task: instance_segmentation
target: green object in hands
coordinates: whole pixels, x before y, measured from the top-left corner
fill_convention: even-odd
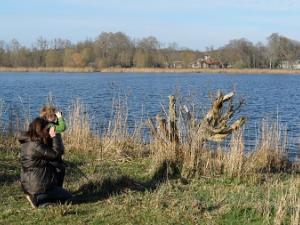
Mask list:
[[[54,127],[56,133],[61,133],[65,131],[66,129],[66,125],[65,121],[63,117],[59,117],[61,118],[58,118],[56,122],[50,122],[48,126],[50,127],[48,128]]]

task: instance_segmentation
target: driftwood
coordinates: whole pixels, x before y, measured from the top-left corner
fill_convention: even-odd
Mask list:
[[[175,142],[178,143],[179,139],[178,135],[177,122],[176,104],[176,100],[174,96],[169,96],[169,139],[171,142]]]
[[[237,112],[243,104],[245,102],[241,101],[234,108],[233,99],[235,93],[231,92],[225,95],[220,92],[213,102],[211,108],[200,123],[195,120],[186,106],[182,107],[186,118],[186,122],[189,128],[189,143],[180,143],[179,139],[178,126],[177,128],[178,116],[176,110],[176,100],[174,96],[169,96],[169,114],[167,119],[165,119],[159,115],[156,116],[156,127],[154,124],[153,120],[149,119],[148,124],[152,134],[156,140],[168,145],[175,146],[175,153],[178,159],[177,158],[176,162],[183,165],[178,165],[181,169],[181,175],[188,178],[193,177],[197,171],[200,155],[204,144],[208,141],[220,142],[222,141],[233,132],[243,126],[247,118],[242,117],[235,121],[231,125],[227,125],[236,111]],[[181,159],[180,149],[183,149],[183,145],[189,145],[185,153],[184,151],[184,159]],[[227,107],[224,107],[225,102]]]
[[[230,92],[229,94],[223,95],[221,92],[219,95],[214,101],[211,108],[201,123],[199,128],[199,132],[201,133],[205,142],[207,140],[219,142],[222,141],[235,130],[242,126],[245,123],[246,119],[244,116],[234,122],[232,125],[228,126],[229,121],[237,110],[242,106],[243,102],[244,101],[240,101],[237,107],[234,108],[232,100],[234,96],[234,92]],[[223,106],[223,104],[229,100],[228,108],[226,112],[222,114],[221,110]]]
[[[213,102],[211,108],[198,126],[193,134],[191,144],[188,152],[184,161],[183,167],[182,176],[189,178],[194,176],[197,171],[200,156],[204,143],[208,141],[220,142],[224,141],[226,137],[236,130],[243,126],[246,121],[246,117],[241,117],[230,125],[228,123],[236,111],[237,112],[240,108],[244,102],[241,100],[235,108],[232,100],[234,96],[234,92],[231,92],[225,95],[224,96],[221,92]],[[223,107],[226,102],[228,103],[226,112],[222,112]]]

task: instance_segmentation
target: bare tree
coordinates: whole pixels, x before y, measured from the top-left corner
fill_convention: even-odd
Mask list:
[[[292,40],[280,35],[277,33],[272,33],[268,38],[268,46],[269,66],[270,68],[274,68],[278,67],[285,61],[289,62],[290,63],[296,60],[298,55],[297,53],[300,46],[299,42]]]
[[[235,68],[278,68],[283,66],[292,68],[294,63],[300,56],[300,43],[296,41],[275,33],[269,36],[267,46],[261,43],[255,44],[244,38],[232,40],[224,46],[218,49],[212,47],[208,47],[205,52],[201,52],[187,49],[180,49],[175,42],[166,47],[153,36],[146,37],[139,40],[132,39],[122,32],[103,32],[94,40],[88,39],[73,45],[70,40],[58,38],[49,41],[42,37],[39,37],[30,49],[22,45],[16,40],[6,45],[3,41],[0,45],[0,66],[20,66],[43,67],[66,65],[64,66],[90,66],[102,68],[103,67],[172,67],[176,61],[180,61],[181,66],[186,67],[190,65],[205,54],[207,54],[222,65],[230,65]]]
[[[100,36],[96,39],[95,44],[95,55],[101,60],[107,59],[106,60],[107,66],[120,66],[127,67],[132,66],[133,56],[133,47],[134,47],[132,42],[128,36],[121,32],[113,33],[108,33],[104,32],[100,34]]]
[[[58,50],[52,49],[54,50],[49,50],[46,54],[45,63],[46,67],[58,67],[63,66],[63,64],[62,53]]]
[[[254,59],[255,49],[252,43],[249,41],[245,39],[239,39],[235,40],[231,40],[222,50],[224,61],[226,61],[234,67],[241,68],[253,68],[254,66]]]

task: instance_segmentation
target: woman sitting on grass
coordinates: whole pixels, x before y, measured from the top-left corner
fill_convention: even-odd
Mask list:
[[[61,157],[64,151],[64,148],[60,134],[56,134],[54,127],[49,127],[49,123],[42,118],[36,118],[29,126],[29,128],[27,132],[23,134],[19,140],[21,144],[21,185],[27,199],[33,208],[40,206],[44,206],[49,204],[58,202],[63,203],[68,200],[71,200],[72,196],[69,192],[61,187],[60,175],[57,173],[57,169],[54,165],[56,161],[61,161]]]

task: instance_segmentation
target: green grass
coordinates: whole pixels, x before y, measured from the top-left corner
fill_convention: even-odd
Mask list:
[[[299,185],[299,174],[262,174],[237,180],[221,176],[212,178],[206,177],[200,177],[187,183],[177,179],[170,179],[158,182],[149,172],[151,161],[147,158],[139,158],[129,161],[98,160],[94,157],[76,153],[67,153],[68,167],[64,186],[73,193],[76,199],[74,205],[59,205],[36,209],[31,209],[22,192],[18,181],[20,173],[20,165],[18,159],[18,150],[9,150],[2,148],[0,152],[0,224],[185,224],[272,224],[278,207],[278,201],[289,188],[291,183]],[[287,212],[284,219],[284,224],[289,224],[291,208],[287,207]]]

